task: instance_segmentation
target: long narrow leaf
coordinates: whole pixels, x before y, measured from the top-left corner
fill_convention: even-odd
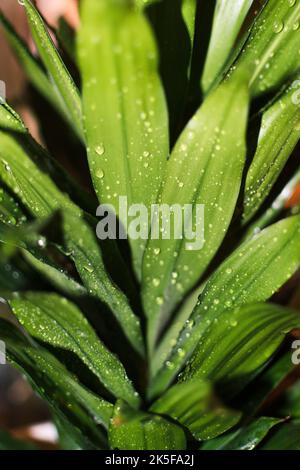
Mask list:
[[[240,413],[225,408],[217,401],[208,382],[197,380],[188,383],[178,384],[172,387],[155,402],[151,407],[151,411],[163,415],[169,416],[187,428],[197,440],[205,440],[212,439],[230,429],[240,420]]]
[[[9,299],[9,304],[13,312],[29,334],[35,338],[41,340],[54,346],[69,350],[76,354],[99,379],[106,388],[118,398],[122,398],[133,405],[137,404],[138,398],[128,378],[122,365],[116,357],[110,353],[97,337],[94,331],[80,311],[75,305],[65,299],[54,294],[40,293],[25,293],[27,294],[15,296]]]
[[[109,430],[109,441],[112,449],[127,450],[184,450],[186,447],[186,441],[184,431],[180,427],[173,423],[168,421],[160,416],[148,414],[140,411],[132,410],[128,405],[120,401],[116,404]]]
[[[216,78],[222,70],[223,67],[237,38],[239,32],[248,12],[254,0],[217,0],[214,16],[213,26],[204,70],[202,78],[202,87],[205,92],[210,88]]]
[[[189,222],[194,232],[192,236],[182,232],[183,222],[175,222],[169,233],[166,222],[171,225],[171,214],[166,216],[162,211],[157,211],[144,259],[143,272],[143,300],[148,320],[148,338],[150,349],[154,347],[160,332],[169,318],[173,308],[196,283],[204,272],[220,245],[230,223],[239,193],[246,153],[245,138],[248,110],[248,94],[243,78],[222,85],[209,97],[184,130],[168,162],[166,176],[159,199],[160,206],[169,208],[178,207],[182,217],[184,207],[189,204],[192,209]],[[200,205],[204,205],[204,218],[198,210]],[[155,236],[158,224],[163,235]],[[179,228],[181,233],[175,236]]]
[[[150,29],[142,13],[133,8],[130,2],[108,2],[104,0],[84,0],[82,6],[82,27],[79,37],[79,54],[83,84],[84,119],[88,149],[89,163],[95,189],[102,204],[111,204],[127,229],[126,218],[119,209],[119,196],[127,197],[128,208],[133,204],[143,204],[148,208],[156,199],[169,150],[168,145],[168,122],[164,95],[157,71],[158,67],[156,49]],[[140,276],[141,262],[145,244],[145,240],[132,240],[133,260],[137,275]]]
[[[292,99],[296,89],[291,86],[263,115],[257,148],[253,159],[247,174],[244,198],[244,222],[248,222],[255,214],[268,195],[300,138],[300,106]]]
[[[48,30],[37,10],[30,0],[24,0],[22,3],[26,11],[30,29],[41,58],[53,82],[54,90],[58,92],[58,96],[73,122],[77,130],[78,135],[83,138],[82,121],[82,112],[81,99],[77,88],[72,78],[55,47]]]
[[[300,265],[300,216],[294,216],[277,223],[266,229],[236,250],[218,269],[211,278],[199,298],[198,303],[183,328],[178,338],[174,338],[174,344],[173,349],[166,361],[159,371],[153,369],[152,373],[155,377],[150,388],[150,395],[155,395],[165,388],[176,376],[196,347],[206,330],[211,328],[213,324],[218,324],[219,319],[227,312],[241,305],[268,300],[296,271]]]

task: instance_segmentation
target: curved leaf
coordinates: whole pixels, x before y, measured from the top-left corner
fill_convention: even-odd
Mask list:
[[[245,387],[269,360],[283,341],[286,334],[300,325],[300,319],[297,313],[279,306],[268,304],[251,304],[240,307],[235,310],[223,311],[221,317],[215,317],[217,321],[206,320],[206,326],[201,336],[196,349],[181,376],[181,380],[185,381],[196,378],[205,378],[220,385],[223,396],[230,397],[234,396]]]
[[[35,217],[40,218],[50,217],[54,211],[61,209],[64,211],[63,222],[67,252],[71,254],[77,269],[86,287],[92,294],[97,296],[111,308],[133,346],[142,355],[144,348],[144,344],[139,321],[133,312],[125,295],[114,285],[105,269],[100,249],[91,228],[85,221],[81,210],[64,194],[59,191],[47,174],[42,172],[27,155],[19,144],[10,136],[0,131],[0,162],[4,165],[0,169],[0,177],[12,190]]]
[[[39,13],[30,0],[24,0],[22,3],[26,11],[27,16],[32,35],[42,60],[53,82],[54,89],[70,117],[73,122],[79,136],[83,139],[82,120],[82,112],[81,99],[77,88],[72,78],[55,47],[47,28]]]
[[[134,204],[143,204],[148,208],[156,199],[169,150],[168,135],[168,121],[165,100],[162,87],[159,79],[156,48],[150,29],[141,11],[137,11],[129,2],[108,2],[104,0],[84,0],[82,4],[82,27],[79,36],[79,54],[83,85],[84,121],[88,146],[88,156],[94,187],[102,204],[111,204],[127,229],[126,218],[119,209],[119,196],[126,196],[128,207]],[[137,275],[140,276],[141,262],[146,240],[131,240],[133,260]]]
[[[190,226],[197,233],[188,238],[186,233],[182,233],[183,222],[177,223],[175,227],[171,227],[170,236],[165,226],[167,222],[171,224],[172,216],[157,211],[152,224],[151,236],[144,256],[143,273],[143,301],[148,319],[148,339],[151,352],[159,335],[170,316],[172,309],[199,280],[222,242],[231,220],[239,192],[246,152],[245,138],[248,110],[248,94],[244,81],[241,79],[223,84],[212,94],[207,99],[189,123],[179,139],[167,165],[166,175],[159,198],[159,204],[166,208],[178,207],[181,215],[186,204],[193,208],[188,220]],[[163,229],[163,235],[155,236],[158,228]],[[204,204],[204,216],[197,210]],[[184,237],[175,236],[177,230]]]
[[[255,214],[268,195],[300,138],[300,106],[292,99],[296,89],[291,85],[282,96],[263,114],[261,127],[256,151],[246,177],[244,200],[244,212],[243,214],[244,222],[248,222]]]
[[[295,71],[299,68],[298,54],[299,36],[299,26],[300,4],[299,0],[268,0],[262,11],[258,16],[253,27],[249,33],[248,39],[237,61],[232,68],[233,73],[240,72],[241,69],[248,73],[251,78],[250,83],[252,94],[256,96],[273,89],[282,83]]]
[[[45,70],[42,67],[39,61],[34,57],[21,37],[17,33],[10,23],[0,12],[0,21],[5,33],[5,35],[9,44],[13,50],[26,75],[31,83],[38,91],[66,120],[69,124],[73,124],[73,123],[61,102],[48,77]]]
[[[282,421],[276,418],[261,417],[246,426],[231,432],[225,435],[205,443],[201,448],[201,450],[254,450],[258,445],[266,436],[272,428]]]
[[[29,334],[38,339],[57,347],[69,350],[76,354],[83,362],[99,379],[104,386],[114,395],[127,401],[135,406],[139,401],[138,396],[129,380],[123,367],[117,358],[107,350],[85,318],[77,307],[66,299],[55,294],[39,293],[27,293],[15,296],[9,299],[9,304],[13,312]]]
[[[153,371],[154,378],[149,392],[151,396],[161,392],[176,376],[194,350],[201,339],[205,331],[214,321],[218,322],[226,312],[240,305],[263,301],[271,297],[293,274],[300,267],[300,216],[294,216],[279,222],[269,227],[237,249],[217,270],[210,279],[200,297],[197,305],[177,338],[175,336],[173,349],[166,361],[159,371]]]
[[[261,447],[260,450],[300,450],[300,425],[293,423],[288,423],[283,425],[268,439],[266,441]]]
[[[216,399],[208,382],[199,380],[195,380],[187,383],[175,385],[162,395],[151,407],[152,412],[168,416],[188,428],[192,435],[198,440],[208,440],[218,436],[234,426],[239,421],[241,414],[225,408]]]
[[[24,372],[34,388],[50,405],[57,414],[63,417],[82,433],[89,436],[97,444],[98,448],[105,444],[103,433],[101,427],[108,427],[113,408],[111,404],[93,394],[80,384],[54,356],[40,346],[38,348],[27,340],[12,324],[0,319],[0,338],[5,342],[7,355],[8,359]]]
[[[202,85],[204,92],[207,92],[222,69],[238,36],[238,34],[249,10],[253,3],[253,0],[217,0],[214,16],[213,25],[206,61],[202,78]]]
[[[26,133],[27,131],[26,127],[25,126],[22,121],[14,110],[5,102],[0,99],[0,128],[16,132],[22,133]]]
[[[112,449],[127,450],[184,450],[186,447],[186,441],[184,431],[177,425],[157,415],[149,414],[139,411],[133,410],[122,401],[118,401],[115,406],[113,417],[109,429],[109,441]]]

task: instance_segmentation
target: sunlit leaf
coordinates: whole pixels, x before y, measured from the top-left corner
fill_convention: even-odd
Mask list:
[[[232,217],[241,184],[242,172],[246,157],[245,137],[248,109],[248,94],[243,79],[222,85],[209,97],[189,123],[179,139],[167,165],[166,175],[159,198],[159,204],[173,208],[183,218],[183,208],[189,204],[192,209],[191,213],[184,221],[184,233],[182,233],[183,221],[176,222],[176,216],[166,215],[157,210],[152,225],[151,236],[145,254],[143,268],[143,300],[148,320],[148,340],[151,351],[160,333],[170,316],[172,310],[188,290],[194,286],[204,272],[222,242]],[[159,228],[162,232],[157,240],[155,233]],[[191,235],[187,233],[189,228],[195,232]],[[201,211],[201,205],[204,205],[204,216]]]

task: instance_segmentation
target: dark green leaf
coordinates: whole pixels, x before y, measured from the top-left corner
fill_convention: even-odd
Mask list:
[[[265,437],[272,428],[282,421],[276,418],[261,417],[246,426],[231,432],[205,443],[201,446],[201,450],[254,450]]]
[[[239,32],[249,10],[254,0],[217,0],[216,4],[212,31],[204,70],[202,78],[202,86],[205,93],[210,88],[216,78],[222,70],[233,47]]]
[[[252,94],[256,96],[264,92],[269,91],[280,84],[299,67],[298,55],[299,37],[299,26],[300,4],[299,0],[268,0],[262,11],[258,16],[249,34],[248,38],[239,58],[233,68],[234,72],[243,70],[248,73],[251,78],[250,83]]]
[[[55,47],[47,28],[39,13],[30,0],[23,1],[32,35],[42,60],[53,82],[53,87],[58,96],[61,101],[63,106],[73,122],[79,136],[83,139],[82,120],[82,114],[81,99],[77,88],[72,78]]]
[[[193,436],[198,440],[208,440],[218,436],[234,426],[240,420],[240,413],[227,409],[218,402],[212,391],[211,387],[207,382],[200,380],[195,380],[188,383],[175,385],[162,395],[151,407],[151,412],[169,416],[173,419],[189,429]]]
[[[107,350],[78,308],[66,299],[53,294],[41,293],[28,293],[15,296],[8,300],[13,312],[29,334],[35,338],[54,346],[71,351],[77,355],[83,362],[99,379],[104,386],[114,395],[125,400],[134,405],[139,402],[139,398],[127,376],[123,366],[115,356]]]

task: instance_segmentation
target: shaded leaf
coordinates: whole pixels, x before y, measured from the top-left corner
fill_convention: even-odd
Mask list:
[[[83,362],[99,379],[104,386],[114,395],[125,400],[135,406],[139,401],[138,396],[128,378],[122,365],[116,357],[107,350],[78,308],[66,299],[55,294],[39,293],[25,293],[8,299],[13,312],[29,334],[38,339],[57,347],[69,350],[76,354]]]
[[[184,431],[177,425],[157,415],[144,413],[140,411],[136,411],[132,409],[122,401],[118,401],[115,406],[114,412],[109,429],[109,441],[112,449],[127,450],[184,450],[186,447],[186,441]]]
[[[1,451],[10,450],[37,450],[36,447],[32,444],[13,437],[8,433],[4,431],[0,430],[0,449]]]
[[[8,359],[25,373],[31,384],[41,397],[47,400],[54,412],[71,422],[73,426],[92,439],[95,444],[100,448],[106,443],[103,435],[102,426],[107,427],[114,407],[109,403],[90,392],[78,382],[54,356],[40,346],[36,347],[33,343],[29,342],[12,324],[0,319],[0,338],[5,342],[7,355]]]
[[[299,67],[298,55],[299,34],[298,30],[299,26],[300,4],[299,0],[268,0],[261,12],[258,16],[252,28],[249,32],[248,38],[242,51],[232,70],[235,72],[243,70],[248,73],[251,78],[250,83],[252,94],[256,96],[264,92],[269,91],[281,84]]]
[[[248,109],[248,94],[243,79],[221,85],[213,94],[212,93],[186,127],[178,141],[167,165],[166,175],[159,198],[159,204],[169,208],[175,207],[183,219],[183,208],[189,203],[193,213],[186,217],[183,234],[183,221],[173,222],[173,216],[157,210],[152,225],[151,235],[144,258],[143,271],[143,300],[148,320],[148,341],[151,352],[159,335],[170,316],[172,309],[199,280],[222,242],[231,220],[240,188],[246,150],[245,137]],[[159,228],[163,231],[163,235],[155,236]],[[204,205],[204,218],[199,205]],[[190,236],[187,232],[189,228],[195,232]],[[170,225],[170,236],[168,228],[166,222]]]
[[[263,114],[261,127],[256,151],[246,177],[244,200],[244,212],[243,214],[244,222],[248,222],[255,214],[262,204],[268,195],[293,151],[300,138],[300,107],[293,98],[295,91],[294,87],[290,86],[280,98]]]
[[[156,376],[151,387],[152,391],[155,395],[164,389],[175,377],[187,359],[193,352],[205,331],[214,321],[218,322],[225,312],[241,305],[267,300],[296,272],[300,264],[300,216],[294,216],[279,222],[266,229],[236,250],[217,270],[211,277],[199,299],[198,303],[187,321],[178,338],[174,338],[173,350],[159,371],[152,371],[153,376]],[[178,354],[179,349],[185,351],[184,355]]]
[[[159,398],[151,407],[151,412],[169,416],[173,419],[189,429],[193,436],[198,440],[208,440],[218,436],[234,426],[240,419],[240,413],[227,409],[218,402],[214,395],[210,385],[206,381],[195,380],[182,384],[178,384],[172,387]]]
[[[138,318],[133,313],[126,297],[112,282],[104,266],[100,249],[92,230],[85,221],[81,210],[64,194],[59,191],[47,174],[41,171],[27,155],[19,144],[10,136],[0,131],[0,160],[2,169],[0,165],[0,177],[12,190],[35,217],[40,218],[50,217],[55,211],[60,209],[64,210],[63,224],[66,242],[66,251],[71,254],[77,269],[86,287],[92,294],[97,296],[111,308],[120,322],[127,336],[136,350],[142,353],[143,349],[143,340]]]
[[[55,90],[54,90],[51,82],[49,79],[45,70],[37,59],[31,52],[23,40],[18,34],[8,20],[0,13],[0,21],[5,33],[8,42],[15,54],[27,77],[32,84],[38,91],[64,118],[69,124],[73,124],[68,114]]]

